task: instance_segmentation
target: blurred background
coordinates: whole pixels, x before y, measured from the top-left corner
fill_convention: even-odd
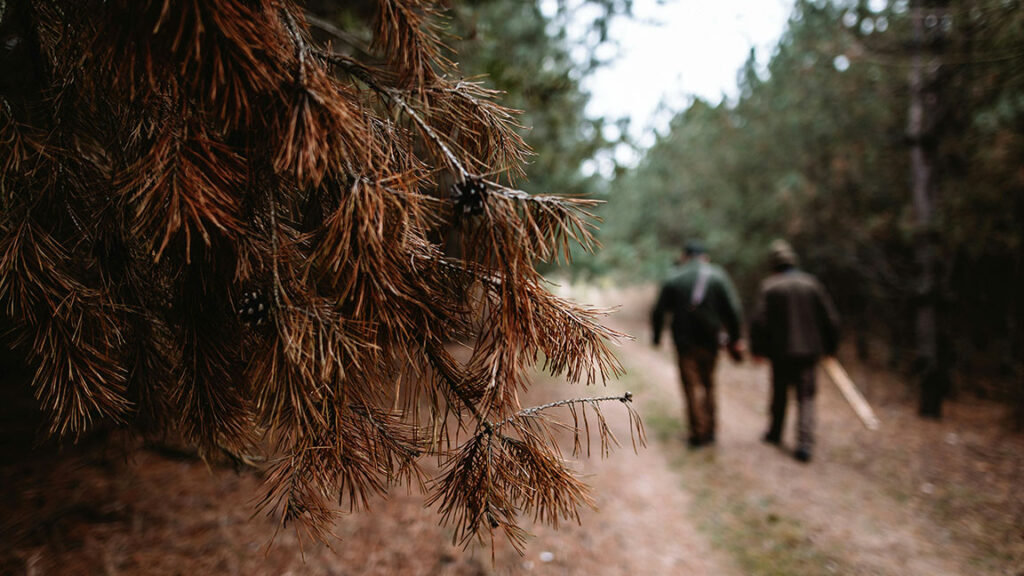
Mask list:
[[[523,123],[537,156],[524,187],[533,192],[582,193],[607,199],[599,234],[603,250],[575,258],[574,275],[618,284],[662,280],[688,238],[700,238],[736,281],[746,302],[751,302],[772,238],[789,238],[806,268],[821,277],[845,317],[845,335],[862,361],[870,360],[907,375],[910,387],[930,380],[951,394],[968,393],[1016,405],[1016,428],[1024,424],[1024,343],[1021,312],[1024,199],[1021,165],[1024,94],[1024,16],[1019,2],[819,1],[815,2],[553,1],[462,4],[453,21],[467,73],[484,72],[524,114]],[[532,25],[545,41],[523,41]]]

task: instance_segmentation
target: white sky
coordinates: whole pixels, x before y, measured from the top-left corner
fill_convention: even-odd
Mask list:
[[[619,44],[619,54],[612,64],[597,71],[583,84],[592,94],[587,110],[592,116],[627,117],[632,119],[631,133],[645,146],[653,143],[652,128],[663,129],[671,117],[670,111],[677,111],[685,107],[688,95],[697,95],[716,103],[724,96],[733,97],[737,92],[737,73],[753,46],[759,62],[766,63],[779,39],[792,8],[793,0],[634,0],[635,20],[620,18],[611,26],[610,35]],[[670,110],[657,113],[662,101]]]

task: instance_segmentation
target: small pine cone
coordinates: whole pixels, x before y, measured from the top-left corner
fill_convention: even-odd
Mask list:
[[[247,325],[262,325],[267,320],[270,310],[269,305],[261,289],[257,288],[251,291],[243,292],[239,305],[238,314],[243,323]]]
[[[486,196],[487,186],[480,177],[469,177],[463,182],[456,183],[452,187],[452,195],[455,201],[457,212],[464,214],[475,215],[480,214],[483,210]]]

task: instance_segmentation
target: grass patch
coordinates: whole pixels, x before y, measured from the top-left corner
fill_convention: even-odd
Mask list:
[[[693,490],[695,498],[692,510],[700,530],[709,536],[713,545],[731,555],[746,574],[766,576],[810,576],[853,573],[844,567],[840,561],[819,548],[811,538],[807,529],[796,519],[786,514],[780,505],[770,498],[753,496],[735,479],[723,480],[725,473],[710,457],[681,458],[680,470],[685,482]]]
[[[648,434],[653,435],[656,440],[661,443],[665,443],[681,437],[682,432],[682,428],[678,417],[672,417],[667,414],[658,412],[660,413],[643,413],[643,422]]]

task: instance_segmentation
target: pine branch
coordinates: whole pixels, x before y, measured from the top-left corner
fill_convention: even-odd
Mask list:
[[[83,56],[99,69],[112,68],[108,80],[119,90],[126,90],[132,100],[150,101],[169,91],[181,90],[208,104],[211,111],[228,126],[250,126],[254,119],[259,95],[273,96],[286,79],[281,73],[291,66],[279,66],[291,56],[280,47],[287,45],[284,27],[270,17],[277,12],[269,0],[219,0],[213,3],[194,0],[116,0],[102,10],[106,19],[94,43]]]
[[[395,79],[385,72],[363,64],[345,55],[318,51],[317,55],[320,59],[333,65],[367,86],[386,102],[393,104],[411,120],[426,142],[456,176],[459,183],[481,179],[474,172],[492,167],[499,167],[493,172],[506,172],[514,177],[523,175],[522,166],[530,151],[518,132],[521,127],[514,121],[516,112],[493,103],[492,99],[498,92],[487,90],[477,83],[461,80],[454,84],[440,77],[435,80],[435,88],[416,92],[393,86]],[[446,135],[457,134],[457,141]],[[475,166],[469,167],[466,162],[474,162]]]
[[[510,423],[523,418],[534,417],[545,411],[555,408],[575,405],[592,404],[615,400],[625,403],[632,402],[633,396],[631,392],[626,392],[620,396],[611,396],[584,398],[566,399],[521,410],[514,415],[493,425],[492,428],[496,430]]]
[[[442,56],[443,45],[438,36],[439,30],[435,22],[438,15],[430,0],[378,0],[378,17],[374,45],[386,55],[390,66],[397,71],[402,82],[417,89],[432,85],[438,75],[435,67],[444,70],[452,67],[452,63]]]
[[[570,412],[576,454],[594,431],[604,453],[615,441],[598,406],[617,397],[569,400],[522,410],[519,398],[538,363],[572,381],[594,382],[622,371],[609,345],[621,335],[600,325],[603,312],[552,296],[535,264],[567,258],[572,241],[593,249],[592,200],[529,195],[501,182],[519,177],[529,152],[518,132],[517,116],[477,81],[451,81],[434,1],[380,0],[373,45],[359,60],[315,46],[304,14],[293,3],[270,0],[117,0],[80,4],[34,1],[42,82],[32,106],[14,105],[0,92],[0,308],[35,368],[34,388],[55,435],[79,435],[100,419],[149,432],[177,431],[207,459],[224,453],[242,463],[270,462],[261,509],[324,539],[337,515],[334,500],[359,508],[397,483],[424,482],[417,460],[431,454],[445,464],[441,475],[427,486],[461,541],[492,536],[499,528],[520,548],[527,534],[516,522],[523,511],[550,523],[578,518],[578,507],[591,503],[584,487],[558,454],[554,408]],[[472,352],[458,359],[445,346],[461,340]],[[634,444],[644,438],[634,412],[628,408]]]
[[[368,120],[354,103],[354,97],[346,88],[329,76],[300,32],[296,18],[287,10],[282,10],[284,23],[294,52],[294,77],[290,85],[288,113],[277,128],[282,144],[274,161],[276,172],[293,174],[301,187],[317,187],[332,171],[342,174],[359,174],[359,167],[373,165],[372,157],[381,153],[366,136]]]
[[[634,448],[645,443],[643,429],[639,419],[628,405],[633,395],[627,391],[624,395],[564,400],[521,410],[508,418],[481,428],[446,465],[436,490],[428,501],[429,505],[439,504],[443,522],[455,525],[454,541],[466,544],[473,538],[500,528],[504,531],[516,548],[522,552],[525,534],[516,524],[519,512],[533,513],[536,520],[556,526],[561,519],[579,521],[579,506],[593,504],[584,487],[549,448],[553,441],[550,434],[536,428],[551,423],[542,415],[553,408],[570,407],[573,411],[576,454],[580,452],[580,423],[575,407],[593,410],[600,423],[598,430],[604,455],[615,440],[599,408],[599,403],[617,400],[627,405]],[[500,430],[506,427],[513,428],[516,436],[509,436]],[[585,433],[589,450],[589,426],[585,424]]]
[[[246,160],[229,147],[215,140],[198,120],[192,118],[183,123],[174,121],[152,142],[148,151],[119,175],[115,181],[121,195],[132,207],[136,216],[133,233],[147,243],[157,262],[172,242],[180,239],[186,262],[190,261],[194,246],[193,235],[209,248],[215,235],[232,236],[242,233],[243,227],[236,216],[241,200],[237,192],[245,187]]]
[[[94,419],[103,418],[122,423],[130,407],[125,395],[125,370],[120,362],[124,340],[120,327],[112,320],[117,317],[111,306],[103,302],[100,295],[68,276],[69,256],[57,240],[45,231],[27,214],[21,223],[6,222],[0,236],[0,301],[6,314],[19,329],[17,336],[20,343],[28,349],[29,359],[37,367],[32,383],[42,407],[51,414],[50,434],[77,437],[91,427]]]

